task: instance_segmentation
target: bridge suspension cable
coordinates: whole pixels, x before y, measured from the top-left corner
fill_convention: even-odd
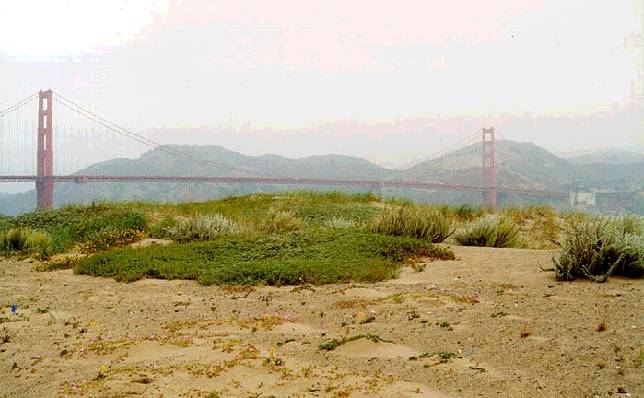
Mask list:
[[[31,101],[38,97],[38,96],[37,92],[19,101],[13,105],[0,111],[0,117],[2,117],[16,110],[21,108],[26,105]]]
[[[257,176],[261,175],[257,170],[245,168],[238,168],[227,165],[206,159],[175,149],[152,140],[144,136],[126,128],[116,124],[102,117],[55,92],[54,93],[54,101],[66,108],[98,124],[115,133],[129,138],[147,146],[184,159],[210,167],[245,173],[251,172]]]

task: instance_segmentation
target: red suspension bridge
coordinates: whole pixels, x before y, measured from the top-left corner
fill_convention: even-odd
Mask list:
[[[38,209],[51,209],[54,202],[54,184],[58,182],[86,183],[91,182],[174,182],[237,184],[271,184],[286,185],[366,187],[374,189],[389,188],[408,188],[432,190],[446,190],[482,193],[483,205],[496,208],[498,192],[521,193],[551,197],[568,196],[567,192],[526,189],[497,186],[496,136],[494,128],[482,129],[482,133],[478,133],[451,147],[433,154],[433,159],[480,140],[481,176],[479,185],[465,185],[441,181],[414,181],[277,177],[250,169],[235,167],[196,155],[171,146],[163,145],[131,130],[111,122],[88,109],[51,90],[46,90],[25,98],[12,106],[0,111],[0,182],[36,182],[36,205]],[[154,148],[192,164],[220,172],[212,175],[136,175],[129,173],[121,175],[96,175],[79,172],[83,165],[74,162],[73,155],[80,153],[81,142],[85,141],[84,147],[93,147],[95,152],[100,152],[104,142],[116,140],[123,153],[131,152],[133,143],[146,148]],[[72,115],[71,127],[55,123],[54,104]],[[86,161],[94,159],[90,150],[85,156]],[[232,175],[221,175],[222,171]],[[33,108],[34,100],[38,106]],[[37,117],[34,124],[34,113]]]

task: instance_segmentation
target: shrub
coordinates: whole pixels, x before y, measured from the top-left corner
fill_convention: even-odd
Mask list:
[[[446,216],[435,210],[426,207],[406,205],[396,208],[386,210],[372,221],[371,230],[374,232],[394,236],[406,236],[428,240],[434,243],[442,242],[450,236],[453,232],[451,223]]]
[[[518,244],[517,236],[519,228],[515,223],[508,218],[502,217],[487,217],[477,221],[472,224],[464,231],[456,235],[455,238],[458,243],[464,246],[499,247],[514,247]]]
[[[356,227],[357,223],[353,220],[340,217],[333,217],[332,219],[328,220],[325,221],[325,226],[335,229],[350,228]]]
[[[633,277],[641,277],[644,273],[644,238],[640,235],[630,233],[633,229],[628,219],[611,219],[598,217],[577,223],[571,224],[566,233],[558,260],[553,258],[557,280],[573,280],[579,277],[585,277],[598,282],[605,282],[612,274]]]
[[[168,232],[171,238],[182,243],[194,241],[206,241],[215,239],[222,236],[238,234],[243,232],[243,229],[236,223],[219,214],[213,215],[198,215],[193,218],[182,220],[176,226],[168,228]]]
[[[303,220],[290,211],[281,211],[271,208],[266,215],[260,222],[260,228],[267,233],[282,233],[294,231],[302,229],[305,224]]]
[[[90,254],[99,251],[121,246],[138,241],[144,238],[145,235],[142,231],[134,229],[107,229],[98,233],[82,245],[80,249],[83,254]]]

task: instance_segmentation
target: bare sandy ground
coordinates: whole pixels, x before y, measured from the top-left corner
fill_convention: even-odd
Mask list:
[[[555,282],[552,274],[539,271],[539,264],[547,266],[553,252],[541,251],[453,247],[460,260],[429,263],[421,273],[405,267],[399,279],[373,285],[332,285],[316,287],[233,289],[201,286],[192,281],[145,280],[125,285],[109,279],[73,275],[71,271],[35,272],[30,263],[0,262],[0,397],[119,396],[178,397],[372,397],[524,396],[541,397],[644,396],[644,370],[641,366],[644,306],[643,281],[613,278],[606,284]],[[319,345],[330,340],[364,335],[331,351],[320,350]],[[14,301],[18,306],[17,314],[12,314],[9,307]],[[602,322],[607,330],[596,331]]]

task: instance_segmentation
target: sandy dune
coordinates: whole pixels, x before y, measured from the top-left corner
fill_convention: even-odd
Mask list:
[[[0,264],[0,397],[120,396],[179,397],[334,397],[563,396],[644,396],[643,339],[644,301],[642,281],[615,278],[605,284],[555,282],[552,274],[541,272],[538,265],[548,266],[552,252],[542,251],[453,247],[460,260],[429,263],[421,273],[405,267],[399,279],[373,285],[334,285],[315,287],[285,287],[235,288],[203,287],[192,281],[146,280],[125,285],[109,279],[73,275],[71,271],[35,272],[29,263],[4,262]],[[352,337],[356,338],[328,352],[319,348],[320,343]],[[11,314],[10,304],[18,303],[18,314]],[[596,331],[602,321],[608,330]]]

